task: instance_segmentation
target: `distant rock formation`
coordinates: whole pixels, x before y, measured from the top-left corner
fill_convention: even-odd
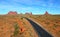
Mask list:
[[[8,14],[11,15],[16,15],[18,13],[15,11],[9,11]]]
[[[50,15],[46,10],[45,15]]]
[[[32,15],[32,12],[27,12],[24,14]]]

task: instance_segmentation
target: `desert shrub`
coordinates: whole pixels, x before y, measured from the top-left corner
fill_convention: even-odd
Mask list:
[[[56,23],[58,23],[57,20]]]
[[[44,23],[48,25],[51,23],[49,22]]]
[[[23,20],[23,17],[20,18]]]
[[[23,17],[20,18],[23,19]]]
[[[58,31],[59,36],[60,35],[60,31]]]
[[[16,36],[19,32],[19,27],[17,23],[14,25],[15,31],[14,32],[14,36]]]
[[[54,24],[54,27],[58,27],[60,25]]]

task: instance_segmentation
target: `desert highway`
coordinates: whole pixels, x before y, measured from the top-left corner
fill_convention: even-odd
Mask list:
[[[27,18],[26,18],[31,24],[34,28],[37,33],[38,33],[39,37],[54,37],[46,31],[33,21]]]

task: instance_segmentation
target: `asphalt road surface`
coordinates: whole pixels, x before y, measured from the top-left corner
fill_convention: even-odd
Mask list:
[[[26,18],[31,24],[34,28],[37,33],[38,33],[39,37],[54,37],[46,31],[37,24],[31,20],[27,18]]]

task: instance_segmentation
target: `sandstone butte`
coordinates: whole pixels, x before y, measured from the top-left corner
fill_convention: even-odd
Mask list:
[[[8,14],[11,15],[16,15],[18,13],[15,11],[9,11]]]
[[[48,13],[48,12],[47,10],[44,15],[52,15]]]

